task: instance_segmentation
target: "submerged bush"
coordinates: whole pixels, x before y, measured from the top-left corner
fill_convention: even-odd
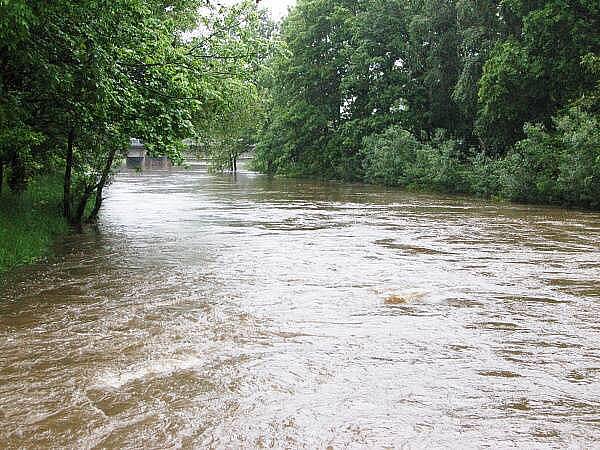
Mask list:
[[[582,111],[578,108],[572,108],[565,114],[559,117],[556,121],[562,152],[559,165],[559,176],[557,182],[558,188],[565,203],[572,205],[579,205],[594,208],[600,208],[600,118],[596,115]]]
[[[382,133],[372,135],[364,139],[362,153],[365,181],[395,186],[449,192],[469,193],[484,197],[531,203],[544,203],[591,208],[600,208],[600,121],[598,115],[578,107],[572,107],[554,119],[555,129],[549,132],[541,125],[526,125],[524,129],[526,137],[515,144],[505,157],[498,159],[479,154],[466,164],[460,161],[456,142],[445,139],[441,133],[429,142],[422,142],[409,132],[395,125]]]
[[[499,167],[500,176],[503,180],[501,191],[502,196],[510,200],[526,202],[547,203],[594,208],[600,208],[600,122],[597,116],[574,107],[554,119],[556,130],[548,131],[541,125],[529,125],[525,126],[526,138],[518,142]]]
[[[526,138],[516,143],[514,149],[510,151],[500,169],[503,173],[503,184],[501,188],[501,195],[508,199],[521,202],[542,203],[558,203],[560,196],[557,185],[559,171],[558,162],[561,152],[556,138],[545,131],[541,125],[525,125]]]
[[[467,188],[465,177],[465,168],[456,156],[456,142],[444,139],[443,134],[439,134],[431,142],[422,143],[410,132],[394,126],[379,134],[369,136],[363,142],[362,156],[365,173],[365,180],[368,182],[422,189],[430,189],[451,192],[464,192]]]
[[[394,126],[379,134],[371,135],[364,139],[362,153],[366,181],[374,183],[380,183],[391,186],[406,186],[414,183],[416,174],[415,167],[418,153],[422,152],[424,146],[409,132],[398,127]]]
[[[507,160],[501,159],[496,159],[485,156],[482,152],[473,158],[465,171],[466,177],[466,182],[468,186],[468,192],[479,197],[490,198],[501,198],[503,188],[506,184],[506,175],[509,171],[503,170]]]

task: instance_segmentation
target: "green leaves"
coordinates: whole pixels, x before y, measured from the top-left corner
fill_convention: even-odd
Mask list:
[[[551,117],[575,98],[593,87],[597,78],[581,69],[580,63],[583,56],[600,48],[599,22],[600,18],[600,7],[597,3],[580,0],[548,0],[536,2],[511,3],[511,9],[516,13],[522,24],[522,30],[497,46],[485,64],[479,92],[480,108],[478,120],[478,132],[493,153],[504,153],[517,141],[523,137],[522,129],[525,122],[539,122],[551,127]]]
[[[25,39],[29,36],[29,32],[31,28],[37,21],[33,10],[25,0],[0,0],[0,35],[3,40],[3,44],[10,48],[14,48],[20,41]]]
[[[532,201],[560,202],[590,206],[598,185],[594,152],[583,151],[597,148],[597,134],[590,133],[593,116],[600,113],[600,88],[598,64],[600,4],[589,0],[450,0],[358,0],[300,0],[283,24],[281,36],[285,51],[273,61],[266,78],[269,112],[259,136],[255,166],[265,172],[374,181],[388,184],[473,193]],[[572,112],[579,107],[586,118]],[[441,128],[445,138],[438,137]]]
[[[224,119],[230,121],[256,99],[255,81],[260,59],[270,48],[268,41],[259,31],[263,25],[253,2],[247,1],[228,9],[214,7],[206,0],[112,0],[32,2],[0,0],[0,71],[0,158],[7,162],[28,149],[27,158],[20,157],[11,173],[30,172],[45,161],[59,159],[65,167],[65,203],[80,206],[97,192],[97,206],[101,202],[102,190],[118,157],[126,152],[131,137],[137,137],[145,142],[151,154],[167,156],[177,163],[182,160],[183,139],[214,128],[214,124]],[[82,211],[86,208],[65,207],[66,211]],[[83,217],[69,217],[74,223],[81,223]]]

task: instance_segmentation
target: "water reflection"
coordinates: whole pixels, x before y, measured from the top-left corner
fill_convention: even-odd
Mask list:
[[[195,169],[180,172],[119,175],[109,194],[98,231],[65,239],[53,261],[12,274],[0,289],[0,447],[106,448],[277,447],[337,448],[360,447],[594,446],[600,434],[600,328],[597,322],[600,272],[600,214],[528,206],[500,205],[460,198],[410,194],[372,186],[274,179],[245,172],[237,177],[213,176]]]

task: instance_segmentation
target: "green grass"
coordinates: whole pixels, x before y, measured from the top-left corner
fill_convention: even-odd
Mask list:
[[[12,194],[5,185],[0,196],[0,275],[18,266],[32,263],[50,254],[53,241],[58,236],[68,231],[68,225],[61,215],[62,181],[59,176],[43,176],[32,180],[25,192],[20,195]]]

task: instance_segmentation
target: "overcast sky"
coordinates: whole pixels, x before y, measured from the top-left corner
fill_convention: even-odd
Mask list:
[[[293,6],[296,2],[296,0],[261,0],[260,5],[271,10],[274,19],[278,20],[285,16],[287,12],[289,6]],[[223,4],[229,4],[229,5],[237,3],[240,0],[221,0],[220,3]]]
[[[275,19],[279,19],[286,15],[288,7],[294,5],[296,2],[296,0],[262,0],[260,4],[265,7],[269,8],[272,12]]]

